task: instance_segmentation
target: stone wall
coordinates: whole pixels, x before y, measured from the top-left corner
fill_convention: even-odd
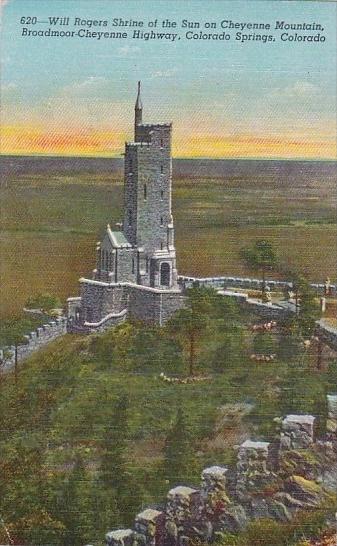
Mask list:
[[[255,290],[261,290],[262,286],[262,280],[260,279],[237,277],[229,277],[225,276],[217,277],[211,277],[201,278],[189,276],[179,276],[178,279],[179,284],[185,289],[195,285],[216,288],[228,288],[232,287]],[[292,284],[290,281],[286,281],[267,279],[267,284],[271,291],[281,291],[292,288]],[[325,283],[312,283],[311,286],[317,295],[325,295],[326,286]],[[337,292],[337,285],[331,283],[330,288],[330,292],[331,296],[336,296]]]
[[[101,331],[124,321],[128,317],[147,322],[162,325],[179,309],[184,306],[185,299],[180,290],[161,290],[129,283],[110,284],[81,278],[81,298],[68,298],[68,315],[71,319],[69,329],[73,332],[89,333],[95,331]]]
[[[242,530],[251,519],[270,518],[280,522],[289,522],[301,510],[313,510],[318,507],[325,497],[325,491],[335,491],[335,480],[337,472],[337,427],[322,438],[316,440],[314,428],[315,417],[308,415],[289,415],[280,420],[281,430],[271,442],[247,440],[239,446],[236,467],[213,466],[203,469],[200,486],[192,486],[188,484],[178,485],[169,490],[165,504],[155,506],[144,510],[136,516],[134,529],[120,529],[111,531],[106,534],[106,545],[113,546],[186,546],[200,541],[205,543],[219,540],[223,532],[236,532]],[[337,423],[337,394],[328,395],[329,419]]]
[[[0,358],[1,360],[6,357],[1,369],[4,371],[10,371],[15,365],[15,359],[19,362],[30,356],[34,352],[60,336],[64,335],[67,331],[67,319],[64,317],[60,317],[55,319],[31,332],[28,335],[24,336],[26,343],[17,345],[17,347],[13,346],[8,346],[0,348]]]
[[[162,325],[173,315],[173,313],[184,305],[184,298],[180,291],[172,291],[174,290],[163,291],[137,285],[130,286],[128,288],[129,299],[128,302],[129,315],[133,318]]]
[[[127,293],[124,285],[120,284],[116,285],[94,281],[86,279],[81,279],[81,323],[98,323],[113,311],[113,313],[117,314],[123,311],[127,306]]]

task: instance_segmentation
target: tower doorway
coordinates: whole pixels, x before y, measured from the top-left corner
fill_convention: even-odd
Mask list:
[[[160,269],[160,284],[163,286],[170,286],[170,266],[169,264],[165,262],[166,263],[162,263]]]

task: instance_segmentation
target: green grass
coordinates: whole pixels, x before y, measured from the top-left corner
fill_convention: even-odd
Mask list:
[[[248,275],[239,258],[240,248],[259,238],[267,238],[272,241],[283,260],[293,267],[299,267],[311,280],[324,280],[328,275],[334,280],[337,254],[335,208],[336,202],[333,180],[311,180],[305,185],[293,179],[279,187],[277,179],[261,175],[255,180],[239,177],[198,179],[182,178],[174,180],[173,199],[178,267],[181,274],[208,276],[225,275]],[[90,274],[95,265],[95,242],[100,238],[108,221],[112,225],[122,220],[123,180],[117,176],[80,174],[61,176],[24,175],[8,178],[6,187],[0,188],[1,210],[0,226],[1,284],[0,317],[6,317],[19,313],[25,300],[38,292],[51,292],[63,298],[78,293],[78,277]]]
[[[33,510],[41,517],[41,510],[48,513],[56,523],[62,518],[57,499],[66,485],[77,453],[81,455],[86,469],[85,487],[80,496],[90,502],[93,493],[103,495],[104,491],[95,480],[102,456],[102,447],[108,424],[113,421],[113,406],[123,392],[128,398],[128,446],[126,463],[133,480],[130,495],[139,490],[139,503],[123,515],[123,521],[117,520],[114,525],[129,525],[140,506],[164,500],[168,487],[163,460],[165,439],[176,418],[178,407],[182,408],[191,437],[190,449],[195,455],[196,463],[187,481],[192,485],[199,486],[201,469],[210,464],[235,464],[235,446],[248,437],[256,439],[272,439],[277,432],[274,417],[298,411],[325,416],[325,394],[335,387],[336,366],[319,374],[314,370],[316,352],[305,352],[301,345],[297,359],[278,360],[270,363],[254,363],[249,359],[253,346],[253,335],[250,326],[255,316],[244,314],[221,298],[209,317],[209,327],[197,345],[197,370],[210,377],[206,382],[189,384],[166,384],[159,376],[162,371],[169,375],[186,375],[187,366],[184,345],[170,334],[170,329],[126,323],[103,334],[83,337],[68,334],[33,355],[20,365],[16,382],[12,373],[2,377],[0,384],[0,448],[2,455],[0,466],[0,484],[7,493],[0,501],[0,508],[5,519],[17,534],[21,515]],[[98,509],[91,506],[92,530],[87,540],[98,545],[104,533],[97,522]],[[30,538],[34,530],[34,544],[46,544],[39,526],[28,523],[25,537]],[[231,415],[236,403],[245,403],[250,410],[240,417],[223,421],[225,415]],[[228,336],[241,341],[234,352],[221,350]],[[9,471],[18,456],[28,459],[15,473]],[[274,335],[275,350],[279,352],[286,340]],[[29,492],[29,501],[21,500],[21,490]],[[51,544],[63,544],[60,535]],[[40,473],[35,477],[37,460]],[[43,528],[51,529],[48,521]]]

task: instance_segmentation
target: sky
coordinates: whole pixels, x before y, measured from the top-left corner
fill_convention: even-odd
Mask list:
[[[119,156],[123,151],[125,140],[132,140],[133,112],[138,79],[142,82],[143,117],[146,122],[173,122],[173,156],[178,157],[320,159],[336,159],[336,3],[311,0],[155,0],[0,0],[2,12],[1,53],[1,100],[2,108],[1,153],[6,154],[29,154],[103,156]],[[54,26],[52,30],[124,31],[111,25],[113,18],[143,20],[149,32],[148,23],[157,19],[159,24],[166,18],[177,21],[179,30],[153,28],[155,32],[179,33],[181,40],[170,41],[123,39],[103,39],[28,37],[22,35],[23,27],[32,30],[47,30],[50,25],[45,23],[33,25],[21,24],[21,17],[35,17],[40,21],[48,21],[49,17],[70,17],[71,27]],[[259,41],[241,42],[235,39],[236,30],[230,31],[231,40],[186,40],[185,34],[189,29],[179,28],[183,19],[201,23],[201,29],[194,29],[193,33],[221,33],[220,21],[271,23],[272,30],[250,30],[245,33],[274,34],[278,39],[266,44]],[[292,23],[318,23],[324,28],[325,42],[308,43],[280,40],[281,31],[274,32],[276,20]],[[87,20],[108,20],[108,27],[72,26],[76,17]],[[210,30],[203,28],[206,22],[215,22],[218,28]],[[319,33],[319,31],[298,31],[298,35]]]

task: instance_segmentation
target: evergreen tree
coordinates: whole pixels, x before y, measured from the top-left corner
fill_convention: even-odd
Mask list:
[[[229,368],[234,369],[242,363],[243,355],[243,335],[242,328],[232,326],[231,330],[226,329],[221,343],[215,352],[212,361],[212,366],[215,372],[222,372]]]
[[[176,418],[170,431],[168,432],[165,443],[163,469],[165,478],[168,480],[171,486],[188,481],[194,476],[197,466],[192,437],[189,429],[186,423],[184,413],[181,407],[178,410]]]
[[[189,375],[193,376],[195,372],[195,368],[198,344],[201,338],[205,336],[209,326],[209,316],[213,313],[214,291],[202,288],[192,288],[187,291],[187,307],[182,309],[178,310],[168,322],[167,327],[168,331],[180,340],[185,349],[188,354],[189,370]]]
[[[286,375],[285,375],[281,385],[280,400],[280,414],[282,415],[302,413],[307,410],[306,405],[306,378],[308,371],[303,363],[297,361],[288,363],[288,369]]]
[[[109,492],[116,500],[117,509],[120,516],[120,524],[126,525],[130,524],[135,514],[142,504],[143,492],[142,488],[134,481],[132,473],[128,463],[129,430],[128,415],[129,406],[127,397],[123,395],[119,397],[114,405],[112,417],[107,427],[106,427],[102,446],[103,450],[99,474],[99,479],[103,493]]]
[[[260,332],[255,335],[253,342],[253,346],[255,354],[259,354],[268,355],[276,353],[276,346],[274,337],[271,333],[265,332]]]
[[[92,533],[92,518],[89,494],[90,487],[88,487],[89,479],[81,457],[77,455],[75,460],[74,467],[65,481],[61,499],[61,509],[60,518],[65,527],[65,532],[63,542],[63,546],[80,546],[89,540]]]
[[[302,275],[293,271],[287,271],[285,274],[291,282],[295,297],[296,317],[297,325],[301,333],[305,337],[309,337],[313,333],[315,326],[315,321],[319,318],[320,314],[319,305],[315,298],[315,294],[306,278]]]
[[[262,295],[264,295],[266,290],[266,277],[267,271],[275,268],[277,264],[278,260],[277,256],[270,242],[263,240],[257,240],[250,248],[246,248],[241,250],[241,257],[245,264],[250,270],[255,271],[261,272],[262,276]]]
[[[127,452],[129,431],[128,420],[128,401],[126,396],[123,395],[118,398],[113,407],[113,411],[112,416],[105,429],[102,445],[103,453],[101,460],[100,471],[100,480],[105,487],[115,491],[117,495],[123,490],[124,486],[125,477],[127,473]]]
[[[101,543],[102,538],[110,529],[118,528],[121,524],[121,517],[117,507],[117,500],[113,491],[103,487],[101,482],[99,479],[92,482],[91,494],[92,520],[92,525],[95,531],[92,533],[96,535],[89,542]]]

